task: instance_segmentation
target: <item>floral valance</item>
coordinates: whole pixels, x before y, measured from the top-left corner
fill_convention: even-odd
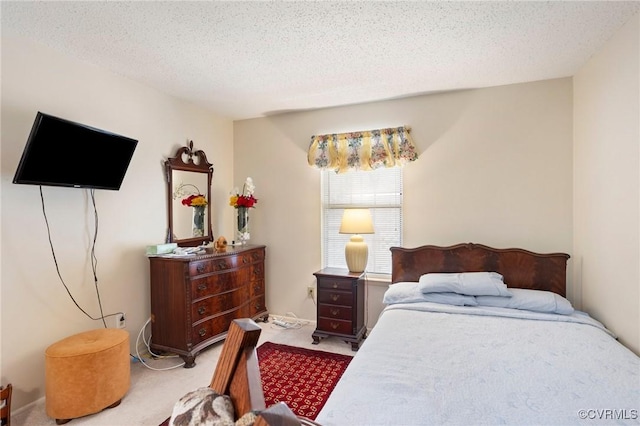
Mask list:
[[[329,169],[341,173],[350,170],[371,170],[382,167],[388,167],[401,166],[418,158],[415,147],[410,135],[410,127],[398,127],[346,133],[318,135],[312,136],[308,152],[308,165],[323,169]]]

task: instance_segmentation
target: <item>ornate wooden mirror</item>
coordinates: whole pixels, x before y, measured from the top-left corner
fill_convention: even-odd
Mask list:
[[[164,164],[167,182],[168,228],[166,242],[174,242],[181,246],[195,246],[213,241],[213,236],[211,222],[211,189],[213,166],[207,160],[205,153],[201,150],[193,151],[193,141],[189,141],[187,146],[178,149],[174,157],[167,159]]]

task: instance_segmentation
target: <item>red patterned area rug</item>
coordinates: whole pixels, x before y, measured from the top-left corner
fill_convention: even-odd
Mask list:
[[[257,348],[257,352],[266,407],[279,402],[285,402],[295,414],[314,420],[324,405],[335,386],[353,357],[346,355],[308,349],[266,342]]]
[[[295,414],[314,420],[322,408],[353,357],[348,355],[344,355],[266,342],[257,348],[257,353],[266,408],[278,402],[285,402]],[[170,418],[168,418],[159,426],[168,426]]]

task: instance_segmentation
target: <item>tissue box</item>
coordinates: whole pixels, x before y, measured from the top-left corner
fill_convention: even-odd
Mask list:
[[[146,255],[155,255],[172,253],[175,248],[177,248],[177,243],[166,243],[164,244],[160,244],[147,246],[146,251]]]

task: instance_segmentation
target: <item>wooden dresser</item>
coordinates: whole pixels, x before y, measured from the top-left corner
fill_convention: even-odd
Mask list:
[[[364,285],[363,273],[352,273],[345,269],[333,268],[326,268],[315,273],[317,281],[317,327],[312,335],[314,344],[319,344],[321,339],[330,336],[336,336],[351,344],[352,350],[357,351],[362,341],[366,336],[366,329],[364,319]]]
[[[172,352],[184,358],[186,369],[195,366],[195,356],[203,349],[225,338],[231,321],[237,318],[268,319],[268,313],[265,303],[265,246],[254,245],[228,247],[227,253],[199,255],[179,258],[173,257],[150,257],[151,315],[151,349],[155,352]]]

